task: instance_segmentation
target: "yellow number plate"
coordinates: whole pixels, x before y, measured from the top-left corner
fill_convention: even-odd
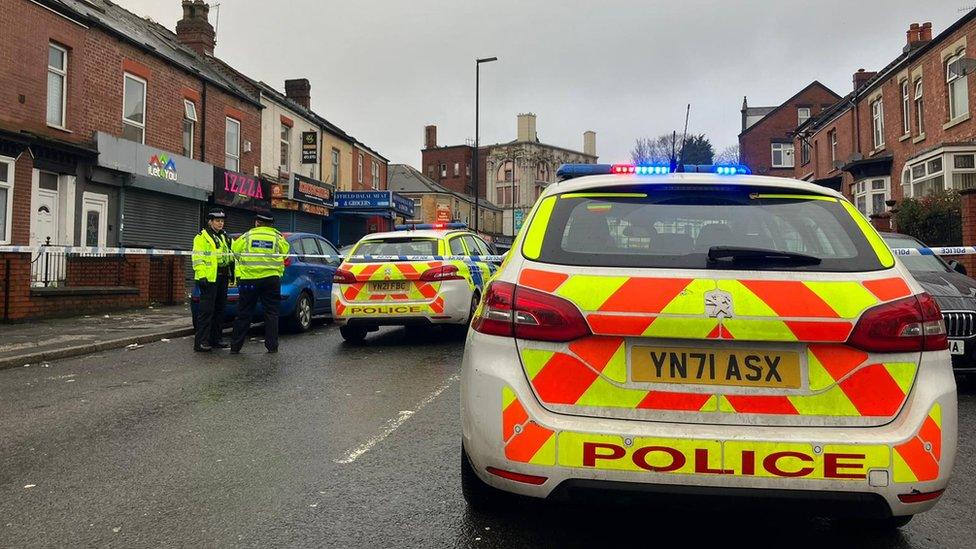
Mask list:
[[[377,281],[375,282],[370,282],[369,291],[372,293],[403,293],[407,292],[407,281]]]
[[[797,353],[776,351],[728,351],[701,349],[634,346],[631,352],[632,366],[632,381],[637,382],[760,387],[769,388],[799,388],[801,381],[799,359]]]

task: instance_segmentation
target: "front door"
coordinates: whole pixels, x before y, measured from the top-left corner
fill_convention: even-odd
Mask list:
[[[103,194],[85,192],[83,198],[83,216],[82,220],[83,226],[83,240],[82,245],[90,247],[105,247],[107,243],[108,197]]]
[[[59,228],[60,213],[60,198],[57,175],[40,172],[39,183],[33,198],[32,227],[30,242],[31,246],[57,245],[61,243]],[[66,271],[65,258],[63,253],[53,253],[49,250],[45,253],[35,252],[32,263],[32,281],[34,285],[43,286],[55,286],[63,279]]]

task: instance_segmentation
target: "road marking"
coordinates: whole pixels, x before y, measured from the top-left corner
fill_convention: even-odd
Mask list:
[[[456,381],[460,378],[458,373],[446,380],[447,382],[428,395],[422,400],[411,410],[403,410],[399,412],[397,416],[388,420],[386,425],[381,431],[361,445],[357,447],[341,458],[334,460],[335,463],[342,464],[348,464],[353,462],[366,453],[386,438],[411,417],[433,401]]]

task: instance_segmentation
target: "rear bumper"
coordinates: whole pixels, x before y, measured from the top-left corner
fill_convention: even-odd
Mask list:
[[[816,508],[828,515],[846,514],[865,504],[868,516],[910,515],[933,507],[937,500],[903,504],[898,495],[939,491],[946,487],[955,459],[957,432],[955,383],[944,353],[929,353],[904,409],[892,423],[877,427],[781,427],[677,423],[583,417],[549,412],[538,403],[520,365],[514,340],[470,332],[468,336],[462,367],[461,402],[463,444],[475,471],[484,482],[499,489],[537,498],[572,499],[601,496],[616,500],[669,494],[700,501],[700,497],[720,494],[732,501],[757,497],[778,499],[791,506]],[[940,454],[921,479],[905,477],[904,460],[895,449],[914,442],[923,447],[919,434],[937,404],[940,413],[939,448],[926,451]],[[487,467],[547,478],[539,485],[518,482],[487,473]],[[506,414],[515,398],[522,409]]]
[[[735,488],[702,486],[692,486],[578,479],[562,481],[550,494],[547,499],[560,502],[605,505],[642,505],[659,506],[670,511],[699,511],[703,500],[707,500],[710,512],[726,510],[738,513],[780,511],[795,515],[799,513],[805,515],[881,519],[891,517],[891,509],[884,497],[873,492],[813,491],[778,489]]]
[[[436,296],[430,301],[397,301],[389,300],[367,301],[348,301],[343,295],[341,285],[334,285],[332,293],[333,317],[339,325],[369,326],[395,326],[425,324],[463,324],[468,321],[472,292],[467,281],[463,280],[443,281]]]

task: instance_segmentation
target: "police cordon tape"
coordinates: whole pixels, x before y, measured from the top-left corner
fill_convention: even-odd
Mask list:
[[[162,256],[190,256],[194,255],[211,256],[223,255],[232,256],[279,257],[288,257],[314,259],[326,259],[382,261],[503,261],[506,256],[500,255],[472,256],[401,255],[359,255],[353,256],[310,254],[294,254],[232,253],[219,254],[211,252],[195,252],[184,250],[152,249],[144,248],[130,248],[47,246],[0,246],[0,253],[90,254],[95,255],[139,255]]]
[[[135,248],[44,246],[0,246],[0,253],[51,253],[74,254],[186,256],[194,255],[192,251],[182,250]],[[224,255],[253,256],[299,257],[321,259],[344,259],[390,261],[500,261],[506,256],[499,255],[473,256],[400,255],[364,255],[352,256],[309,254],[288,254],[284,256],[277,254],[237,254],[229,253]],[[892,253],[897,256],[938,255],[976,255],[976,246],[952,247],[891,248]],[[201,252],[200,255],[211,255],[211,252]]]

